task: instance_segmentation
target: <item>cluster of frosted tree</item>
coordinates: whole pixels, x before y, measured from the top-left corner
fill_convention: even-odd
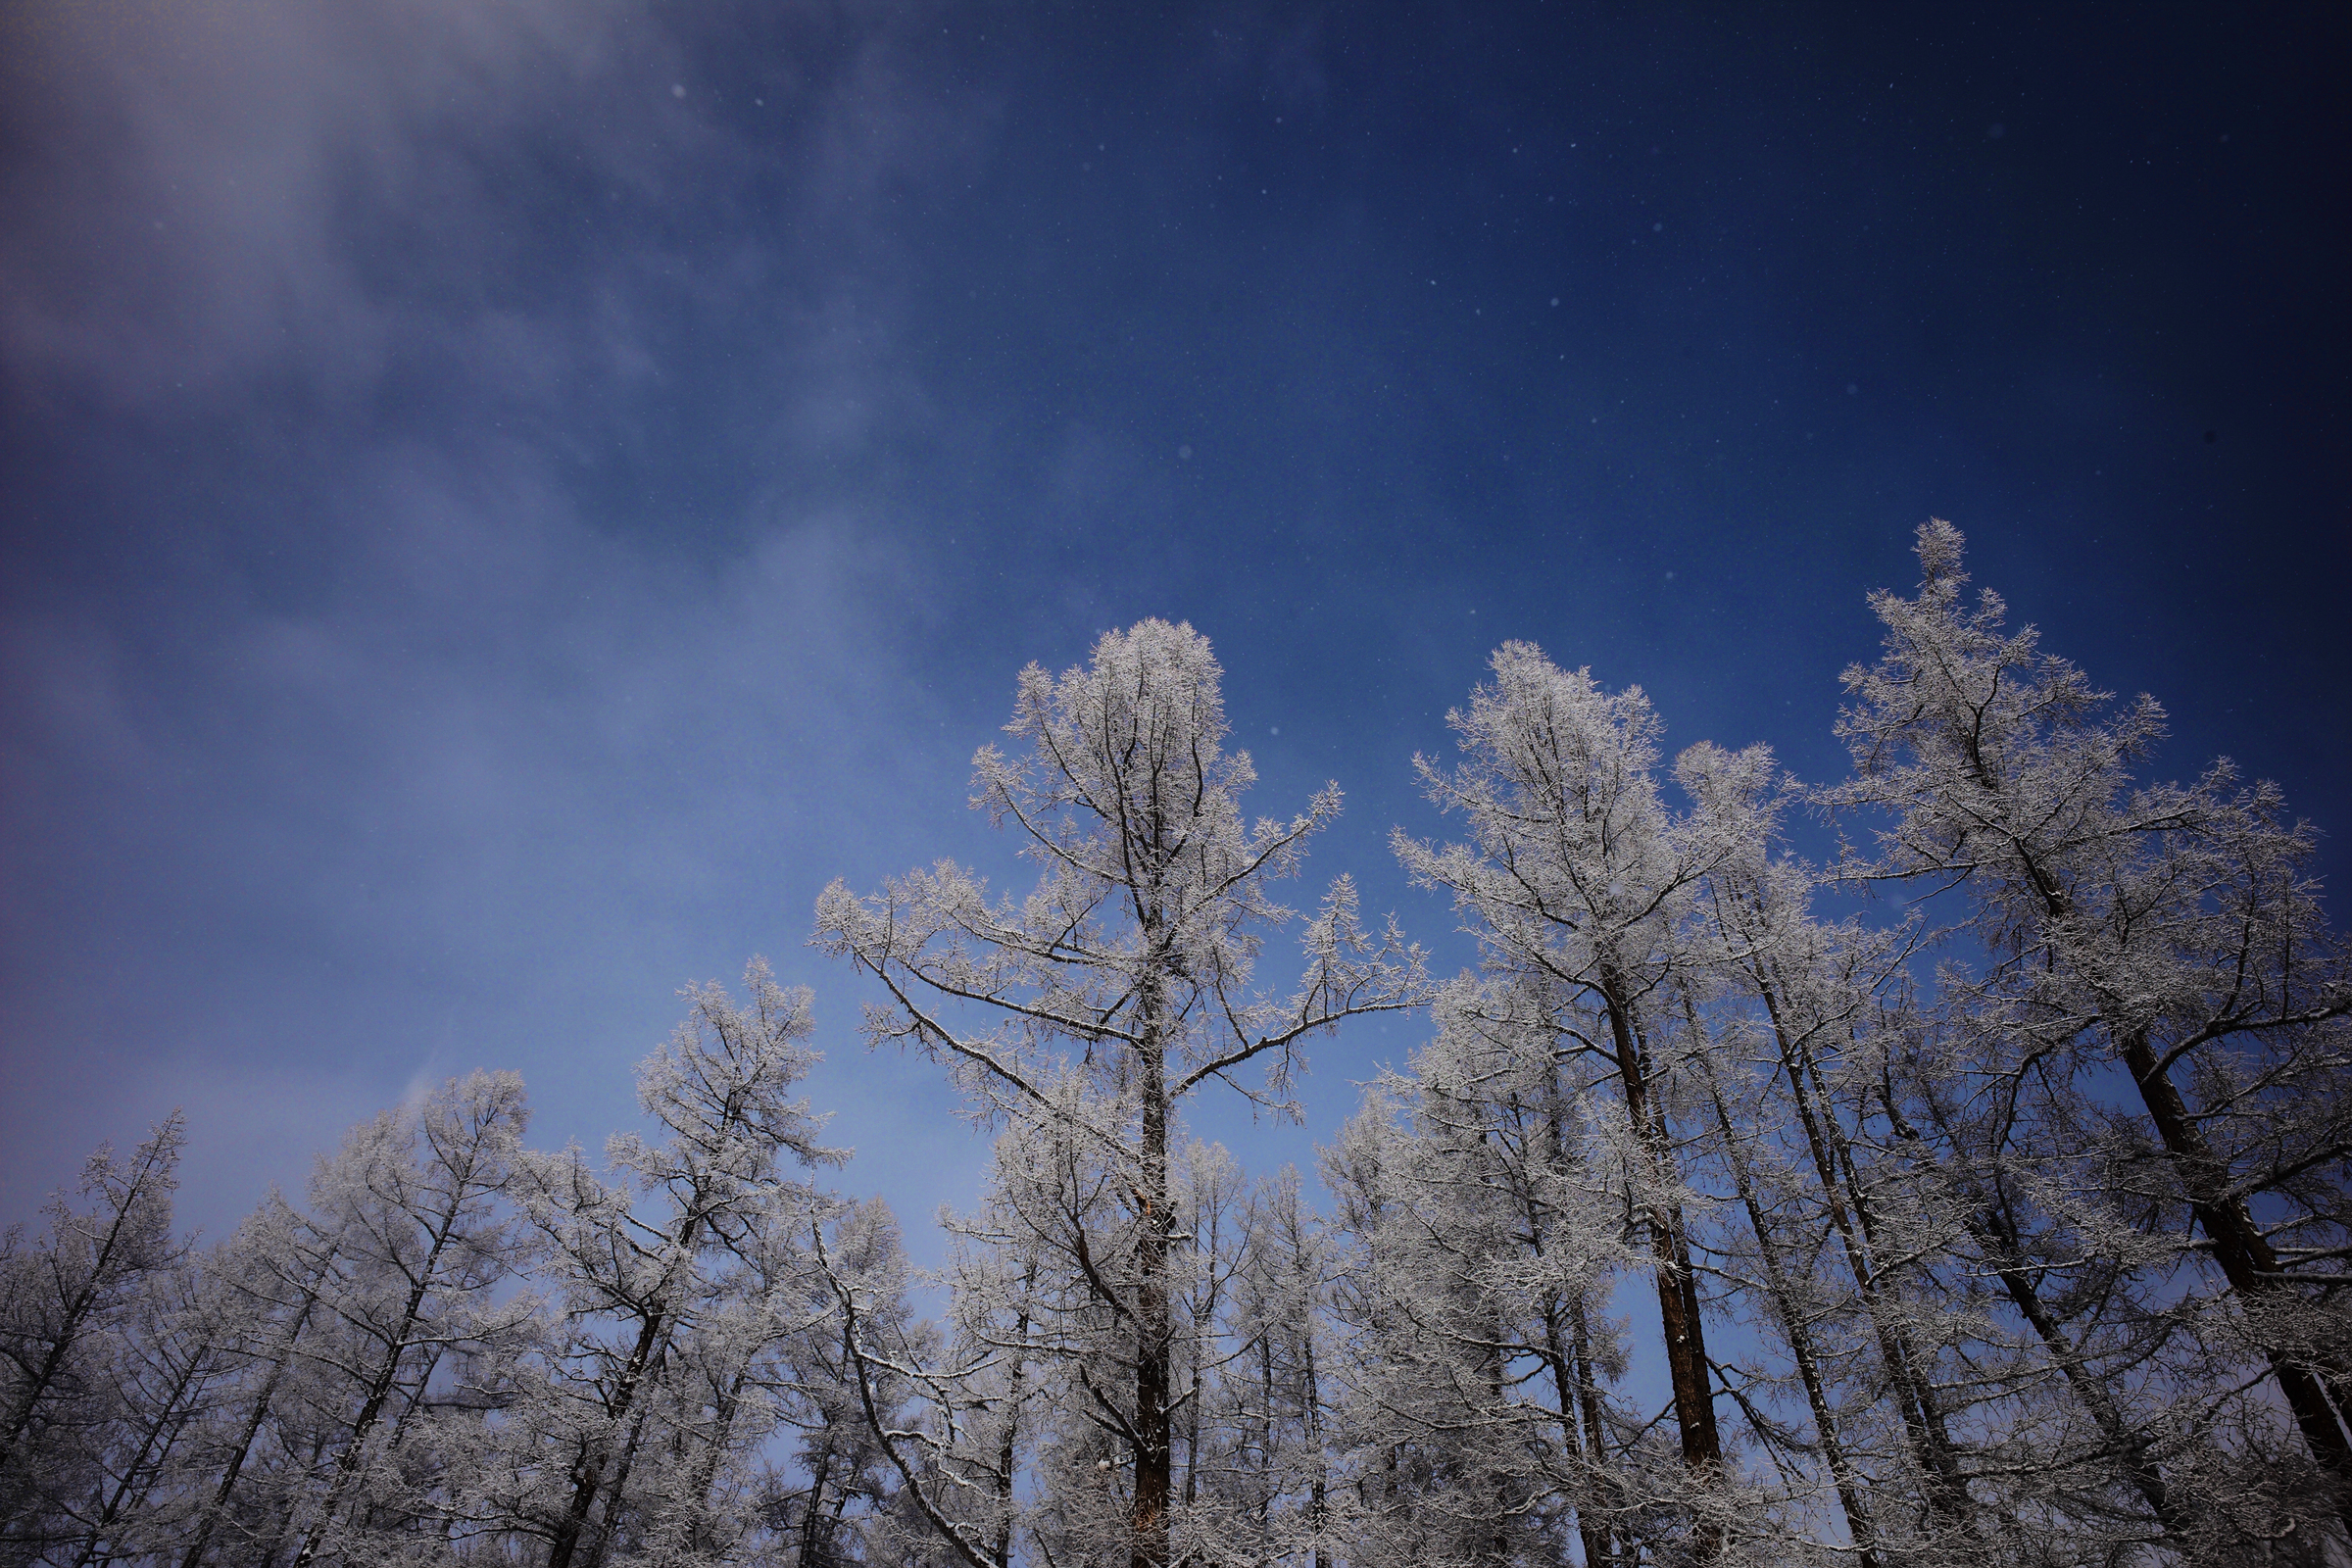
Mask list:
[[[66,1564],[692,1563],[846,1560],[845,1540],[888,1529],[872,1436],[845,1390],[842,1323],[815,1250],[867,1296],[895,1298],[905,1269],[888,1213],[833,1199],[808,1180],[808,1168],[835,1158],[792,1087],[810,1065],[808,996],[779,988],[756,962],[742,1004],[715,986],[691,989],[689,1018],[639,1069],[639,1102],[656,1136],[615,1136],[599,1170],[575,1147],[550,1153],[525,1147],[523,1090],[513,1074],[477,1074],[360,1127],[316,1171],[303,1206],[274,1195],[223,1245],[200,1253],[172,1238],[169,1198],[182,1132],[175,1117],[124,1162],[102,1151],[85,1169],[80,1204],[61,1198],[41,1238],[9,1233],[0,1271],[0,1561]]]
[[[172,1123],[124,1162],[102,1153],[39,1238],[10,1235],[0,1305],[0,1561],[172,1564],[377,1563],[1127,1565],[2147,1564],[2352,1564],[2352,956],[2320,917],[2307,829],[2223,764],[2186,786],[2135,779],[2163,725],[2153,702],[2118,706],[1963,585],[1958,533],[1927,525],[1917,597],[1878,596],[1883,657],[1846,674],[1847,780],[1805,790],[1764,753],[1694,746],[1666,766],[1650,706],[1511,643],[1453,720],[1459,756],[1415,764],[1461,841],[1395,840],[1409,875],[1451,896],[1482,962],[1442,987],[1394,928],[1368,934],[1344,877],[1303,923],[1303,969],[1261,980],[1262,944],[1296,918],[1271,896],[1340,802],[1328,789],[1292,819],[1243,819],[1250,760],[1226,747],[1217,663],[1191,628],[1152,621],[1102,638],[1089,666],[1021,675],[1009,750],[979,753],[975,796],[1039,870],[1013,897],[951,862],[818,902],[816,943],[867,977],[866,1036],[938,1060],[998,1139],[986,1190],[950,1227],[930,1322],[886,1209],[834,1197],[805,1102],[809,1004],[754,965],[743,1004],[710,986],[639,1079],[649,1135],[615,1138],[600,1162],[526,1147],[519,1085],[481,1075],[357,1130],[298,1206],[273,1197],[230,1242],[200,1254],[172,1236]],[[1285,1115],[1301,1044],[1358,1013],[1427,1008],[1427,1042],[1326,1148],[1322,1212],[1292,1171],[1253,1181],[1184,1130],[1196,1095],[1229,1093]],[[1838,824],[1840,853],[1811,866],[1786,841],[1792,810]]]

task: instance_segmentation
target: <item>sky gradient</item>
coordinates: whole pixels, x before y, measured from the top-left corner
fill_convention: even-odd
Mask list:
[[[2352,873],[2352,660],[2347,654],[2352,15],[2337,7],[1970,10],[1370,6],[583,5],[548,0],[75,5],[30,0],[0,20],[0,1219],[26,1218],[102,1137],[127,1144],[175,1103],[192,1119],[182,1216],[217,1235],[364,1114],[476,1064],[523,1071],[546,1142],[599,1140],[630,1117],[629,1067],[668,1031],[686,979],[736,976],[754,952],[818,992],[820,1103],[862,1153],[843,1184],[890,1195],[909,1220],[969,1196],[979,1157],[934,1069],[858,1047],[858,980],[805,948],[814,895],[952,855],[1008,874],[1007,845],[964,807],[970,754],[1004,723],[1019,665],[1078,662],[1101,630],[1152,614],[1189,619],[1213,641],[1267,814],[1335,776],[1349,798],[1294,902],[1345,870],[1453,967],[1469,956],[1444,905],[1402,885],[1384,837],[1446,832],[1408,772],[1506,636],[1656,698],[1670,744],[1769,742],[1804,777],[1836,777],[1837,671],[1876,649],[1864,593],[1911,583],[1910,530],[1933,514],[1969,533],[1974,573],[2106,688],[2155,693],[2176,716],[2162,775],[2230,754],[2326,830],[2323,870]],[[1216,1125],[1260,1169],[1330,1136],[1359,1081],[1419,1038],[1407,1019],[1320,1044],[1303,1133]]]

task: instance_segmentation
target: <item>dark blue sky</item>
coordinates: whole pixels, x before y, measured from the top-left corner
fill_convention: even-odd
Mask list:
[[[1407,774],[1504,636],[1654,693],[1674,743],[1769,741],[1804,775],[1835,775],[1836,671],[1875,649],[1864,592],[1910,582],[1909,531],[1932,513],[1968,531],[1976,573],[2107,687],[2155,692],[2177,716],[2167,773],[2228,752],[2336,834],[2352,833],[2346,638],[2352,24],[2342,8],[1794,9],[1534,6],[585,6],[549,0],[89,7],[34,0],[0,19],[0,1211],[26,1216],[88,1148],[184,1102],[193,1119],[185,1213],[217,1233],[352,1121],[425,1080],[482,1063],[525,1072],[546,1139],[598,1138],[629,1116],[628,1068],[673,1021],[675,986],[763,954],[816,989],[830,1060],[815,1090],[865,1155],[846,1179],[913,1210],[963,1197],[974,1155],[930,1069],[857,1049],[858,982],[803,949],[814,894],[952,854],[1003,868],[1005,848],[963,808],[968,756],[1003,723],[1016,667],[1080,660],[1097,631],[1149,614],[1189,618],[1214,641],[1267,813],[1335,775],[1350,797],[1298,897],[1343,869],[1458,963],[1446,908],[1401,885],[1382,844],[1390,824],[1442,833]],[[1417,1024],[1324,1043],[1303,1137],[1240,1134],[1252,1164],[1300,1156]]]

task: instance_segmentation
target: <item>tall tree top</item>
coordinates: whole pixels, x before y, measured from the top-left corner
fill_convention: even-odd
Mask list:
[[[1247,751],[1227,751],[1220,670],[1206,639],[1187,624],[1151,618],[1100,638],[1090,662],[1055,675],[1033,663],[1019,674],[1008,734],[1022,744],[1010,751],[985,745],[975,756],[973,806],[1024,834],[1023,854],[1044,868],[1028,896],[993,900],[981,879],[947,860],[891,882],[862,900],[836,881],[819,900],[817,944],[882,978],[897,1005],[867,1013],[870,1038],[903,1040],[954,1057],[984,1103],[1049,1102],[1056,1054],[1074,1045],[1085,1068],[1123,1083],[1130,1054],[1162,1083],[1149,1098],[1169,1102],[1255,1058],[1266,1069],[1268,1104],[1283,1105],[1296,1042],[1352,1013],[1414,1005],[1426,990],[1421,956],[1393,931],[1372,939],[1358,927],[1353,884],[1339,878],[1302,933],[1308,966],[1287,998],[1253,981],[1264,932],[1294,917],[1266,886],[1298,870],[1307,839],[1339,813],[1342,793],[1328,783],[1294,816],[1245,822],[1240,796],[1256,778]],[[985,1036],[957,1026],[972,1004],[997,1013],[998,1027]]]

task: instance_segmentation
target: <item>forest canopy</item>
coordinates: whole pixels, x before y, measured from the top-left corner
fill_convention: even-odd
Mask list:
[[[916,1271],[887,1205],[849,1191],[802,1085],[814,1059],[814,1000],[753,959],[739,988],[689,986],[683,1022],[638,1068],[641,1126],[589,1151],[534,1147],[520,1079],[476,1072],[352,1129],[298,1199],[272,1191],[226,1241],[199,1247],[173,1227],[176,1115],[126,1156],[102,1148],[41,1220],[0,1244],[0,1561],[50,1564],[2262,1564],[2352,1561],[2352,955],[2322,913],[2310,826],[2226,761],[2180,783],[2144,776],[2167,720],[2153,698],[2118,701],[1968,580],[1958,529],[1928,522],[1913,592],[1872,594],[1882,647],[1843,674],[1843,778],[1799,782],[1765,748],[1664,751],[1650,700],[1511,641],[1449,719],[1456,750],[1411,761],[1449,837],[1392,839],[1407,875],[1449,899],[1479,961],[1445,978],[1394,920],[1367,921],[1350,878],[1284,903],[1342,798],[1330,784],[1286,815],[1247,816],[1252,760],[1230,744],[1218,661],[1192,626],[1152,619],[1102,637],[1083,666],[1021,671],[1005,742],[974,757],[974,798],[1036,872],[1010,892],[949,860],[817,899],[812,937],[861,1007],[867,1047],[934,1060],[996,1139],[985,1188],[951,1216],[945,1266]],[[1369,1013],[1413,1013],[1420,1047],[1321,1139],[1320,1170],[1250,1171],[1188,1130],[1188,1107],[1213,1096],[1292,1117],[1302,1044]],[[1835,832],[1818,863],[1791,842],[1808,818]]]

